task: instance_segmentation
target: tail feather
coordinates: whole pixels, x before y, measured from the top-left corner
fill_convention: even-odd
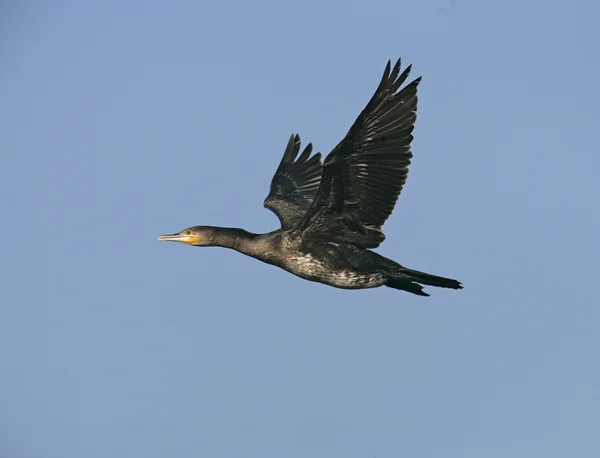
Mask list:
[[[414,270],[403,268],[400,274],[406,275],[409,280],[426,285],[446,288],[457,289],[462,289],[463,287],[461,283],[456,280],[438,276]]]
[[[404,268],[403,267],[400,271],[390,274],[385,284],[387,286],[393,288],[407,291],[417,295],[425,296],[429,296],[429,294],[425,293],[422,286],[419,284],[438,287],[456,289],[462,289],[463,287],[459,281],[443,277],[433,275],[422,272]]]

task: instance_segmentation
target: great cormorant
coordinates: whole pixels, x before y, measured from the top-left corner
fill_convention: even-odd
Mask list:
[[[388,62],[378,88],[345,137],[322,162],[320,152],[311,156],[312,145],[308,144],[298,158],[300,139],[298,135],[291,136],[271,183],[270,192],[263,205],[274,212],[281,222],[281,228],[267,234],[253,234],[242,229],[205,226],[190,227],[176,234],[159,236],[158,241],[174,241],[196,246],[217,246],[229,248],[286,270],[302,278],[344,289],[360,289],[386,286],[428,297],[421,285],[458,289],[463,287],[458,281],[409,269],[370,250],[379,246],[385,238],[381,228],[391,213],[406,180],[412,155],[410,147],[417,109],[417,89],[420,77],[399,90],[409,74],[411,65],[400,74],[400,58],[392,69]]]

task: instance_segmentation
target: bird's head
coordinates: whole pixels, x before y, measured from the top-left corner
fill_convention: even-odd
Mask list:
[[[158,237],[157,241],[167,241],[178,242],[194,246],[216,246],[214,235],[213,237],[214,228],[207,226],[194,226],[175,234],[166,235],[162,235]]]

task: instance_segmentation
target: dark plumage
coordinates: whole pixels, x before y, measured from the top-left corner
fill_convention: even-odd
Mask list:
[[[410,145],[416,116],[418,78],[400,89],[410,73],[410,65],[400,75],[400,60],[392,67],[389,61],[376,92],[343,139],[322,162],[320,152],[311,156],[312,145],[308,144],[300,155],[300,139],[298,135],[291,136],[271,183],[270,192],[263,204],[280,219],[281,229],[265,234],[252,234],[242,229],[195,226],[176,234],[159,237],[159,241],[175,241],[197,246],[220,246],[230,248],[286,270],[302,278],[346,289],[359,289],[386,286],[426,296],[421,284],[461,290],[462,285],[457,281],[409,269],[370,250],[380,245],[385,238],[381,228],[392,212],[407,177],[412,154]]]

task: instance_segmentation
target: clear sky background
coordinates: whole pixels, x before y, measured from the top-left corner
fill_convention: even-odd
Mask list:
[[[1,458],[152,458],[156,457],[325,458],[413,458],[600,457],[600,409],[599,174],[600,84],[598,2],[518,1],[420,1],[187,2],[71,1],[54,2],[2,2],[0,18],[0,175],[2,260],[0,264],[0,452]],[[296,132],[325,154],[341,139],[378,84],[386,61],[400,56],[422,80],[411,173],[396,210],[384,228],[388,238],[378,251],[410,267],[458,279],[466,285],[462,292],[428,288],[429,299],[390,289],[344,291],[305,281],[229,250],[156,243],[156,236],[199,224],[238,226],[258,233],[274,230],[279,221],[261,205],[290,133]]]

